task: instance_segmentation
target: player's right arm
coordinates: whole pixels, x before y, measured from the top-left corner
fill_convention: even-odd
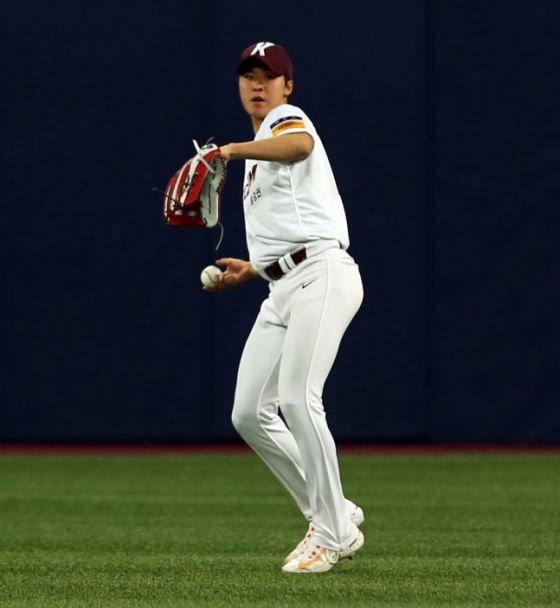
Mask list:
[[[211,290],[214,291],[229,288],[252,279],[259,277],[259,275],[250,262],[244,260],[232,258],[222,258],[216,261],[216,265],[227,268],[220,277],[217,277],[217,287]]]

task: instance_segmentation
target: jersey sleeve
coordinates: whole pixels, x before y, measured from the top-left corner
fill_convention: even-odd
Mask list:
[[[275,137],[289,133],[308,132],[313,138],[314,134],[314,130],[310,120],[301,109],[295,106],[285,105],[275,109],[274,114],[270,121],[269,128],[270,136]]]

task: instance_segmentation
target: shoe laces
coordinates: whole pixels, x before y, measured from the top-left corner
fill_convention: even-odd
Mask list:
[[[306,549],[315,531],[315,528],[313,524],[310,524],[309,527],[307,534],[301,542]]]
[[[312,535],[313,534],[309,534],[306,538],[304,551],[300,557],[300,562],[305,562],[314,561],[325,549],[321,546],[313,542]]]

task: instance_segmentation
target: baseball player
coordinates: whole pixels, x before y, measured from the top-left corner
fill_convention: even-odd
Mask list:
[[[364,519],[363,510],[344,497],[334,441],[327,424],[322,401],[323,387],[336,356],[342,336],[363,301],[363,289],[358,266],[346,251],[350,243],[344,209],[323,144],[311,120],[300,108],[288,103],[294,86],[292,61],[284,48],[270,42],[259,42],[244,50],[237,68],[241,103],[253,122],[254,141],[227,144],[220,149],[225,161],[246,160],[243,200],[249,261],[224,257],[215,263],[225,268],[217,289],[230,287],[259,276],[269,282],[269,292],[247,341],[239,367],[232,418],[234,426],[293,497],[309,523],[307,535],[287,557],[282,570],[292,573],[313,573],[329,571],[340,559],[352,556],[365,542],[359,527]]]

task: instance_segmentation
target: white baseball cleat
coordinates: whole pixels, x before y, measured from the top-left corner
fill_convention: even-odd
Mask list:
[[[363,511],[362,508],[356,505],[355,508],[350,517],[351,521],[357,526],[359,527],[363,522],[365,520],[365,516]]]
[[[292,573],[320,573],[329,571],[341,558],[341,552],[324,548],[315,544],[312,539],[307,545],[305,552],[283,566],[282,571]],[[364,538],[363,534],[360,530],[357,536],[351,544],[344,551],[352,555],[364,545]]]
[[[284,563],[286,564],[298,557],[304,552],[311,537],[315,529],[313,523],[310,523],[307,534],[298,544],[290,554],[285,558]],[[356,505],[350,517],[351,521],[357,526],[361,525],[365,519],[364,513],[361,507]],[[340,554],[339,559],[351,558],[354,555],[347,553],[347,550],[343,550]]]

